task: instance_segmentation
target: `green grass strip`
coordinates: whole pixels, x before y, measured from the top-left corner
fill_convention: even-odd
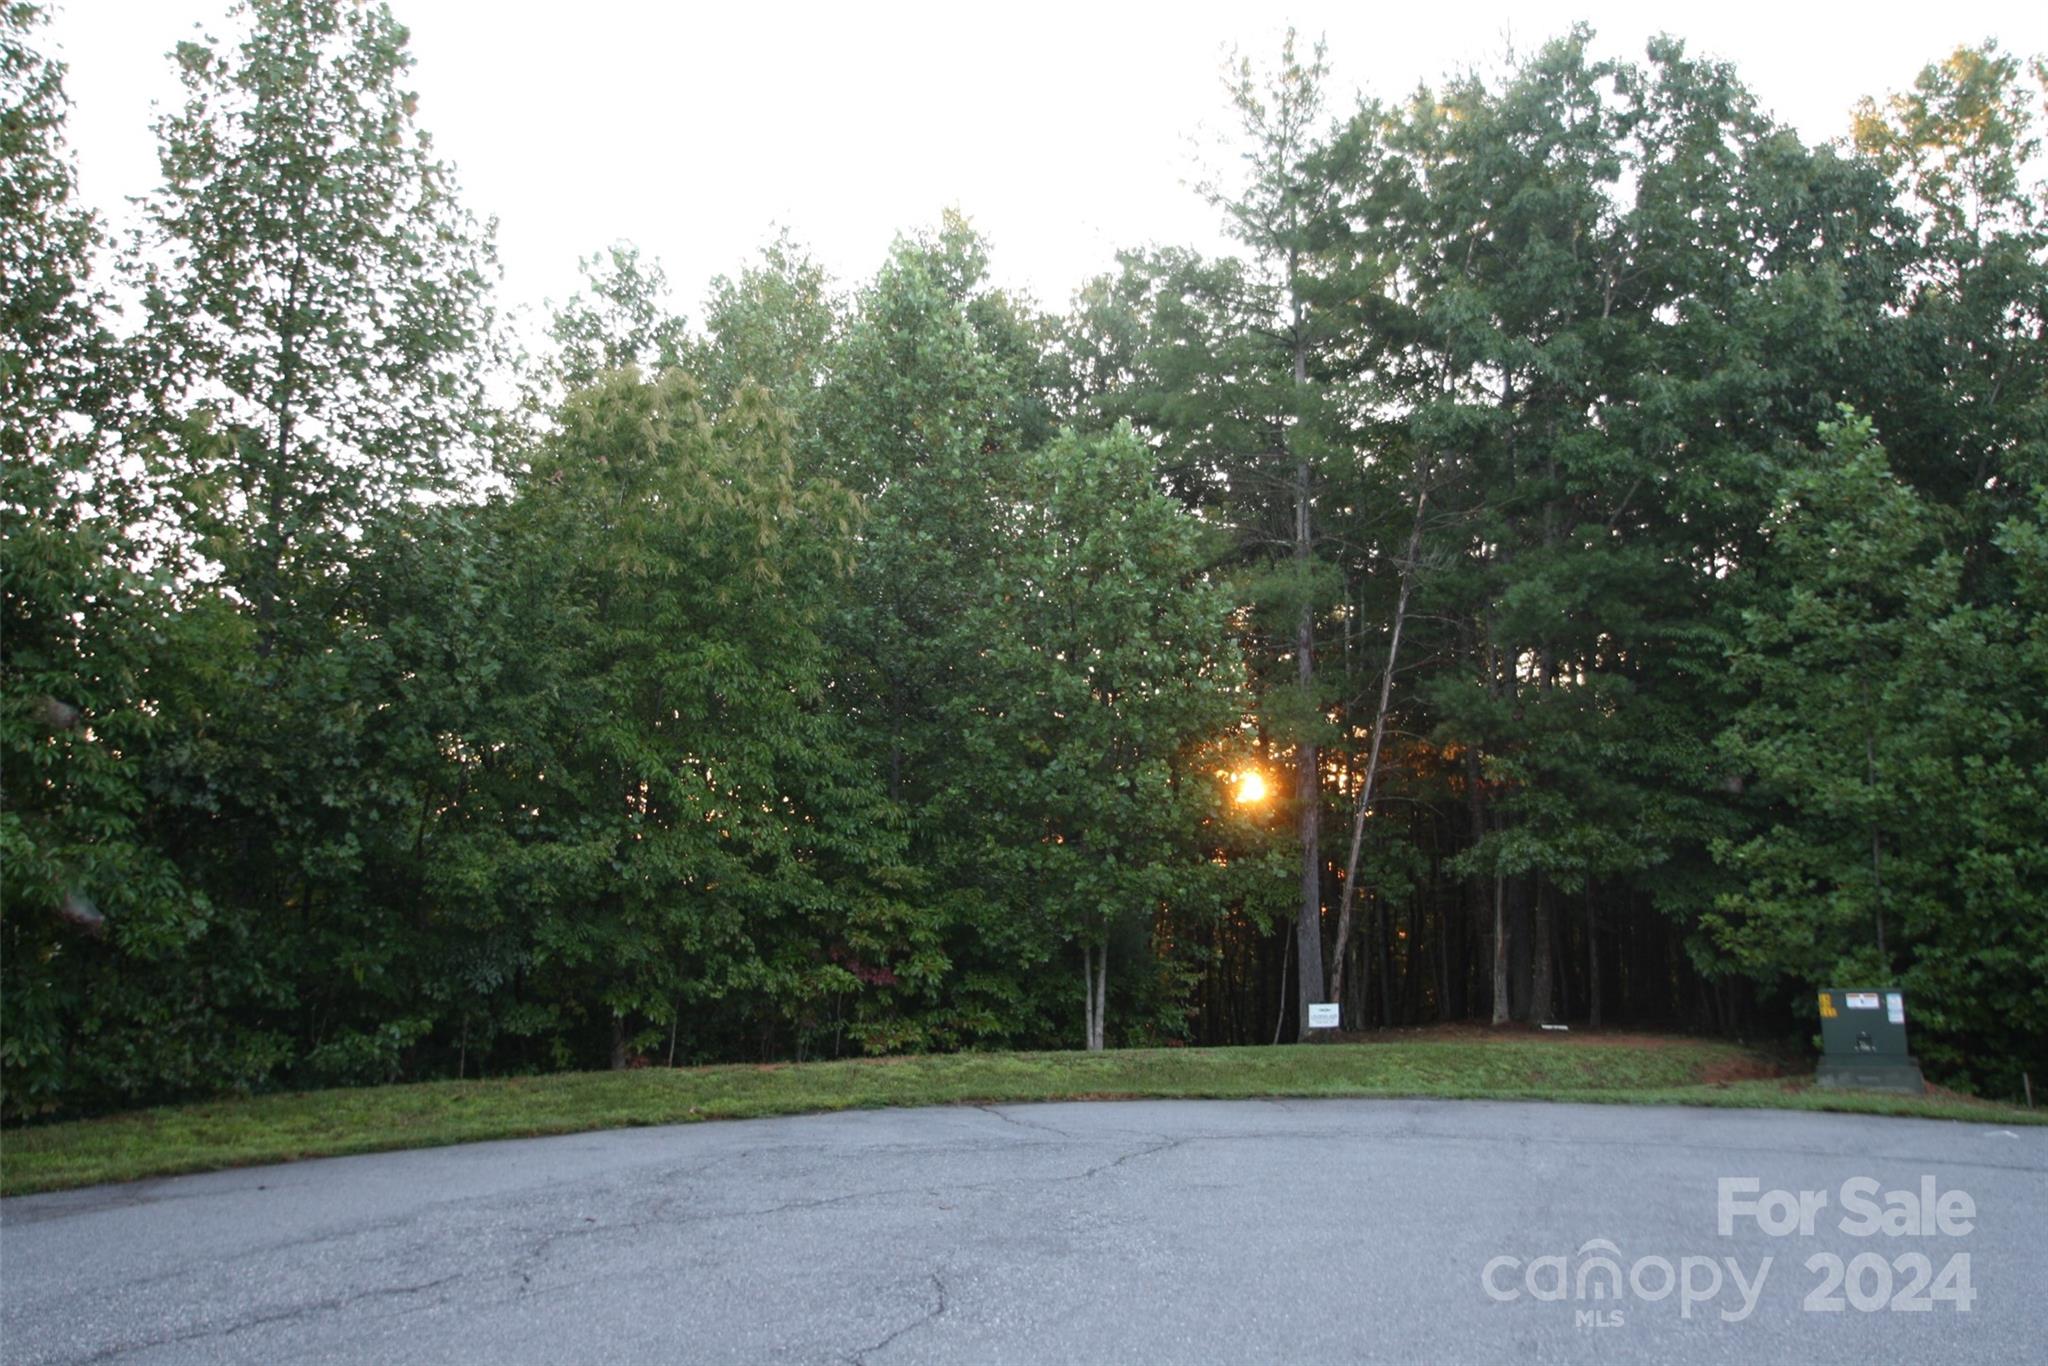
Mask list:
[[[626,1127],[870,1108],[1111,1098],[1377,1097],[1531,1100],[1822,1110],[2011,1124],[2044,1122],[2048,1114],[1939,1094],[1917,1097],[1819,1091],[1805,1079],[1770,1078],[1764,1060],[1733,1044],[1676,1038],[1646,1044],[1508,1037],[1463,1041],[1412,1040],[1314,1046],[964,1054],[831,1062],[580,1073],[263,1095],[12,1129],[0,1135],[0,1192],[10,1195],[298,1159]]]

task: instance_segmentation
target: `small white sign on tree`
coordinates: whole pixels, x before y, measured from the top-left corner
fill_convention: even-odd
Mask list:
[[[1338,1003],[1312,1003],[1309,1007],[1309,1027],[1314,1028],[1337,1028],[1340,1024],[1340,1007]]]

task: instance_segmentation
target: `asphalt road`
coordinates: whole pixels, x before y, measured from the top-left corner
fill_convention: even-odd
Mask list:
[[[1488,1103],[1338,1101],[1138,1102],[872,1112],[616,1132],[312,1162],[0,1201],[0,1356],[8,1362],[487,1362],[1434,1361],[2021,1362],[2048,1358],[2048,1130],[1811,1114]],[[1867,1203],[1928,1232],[1860,1235],[1866,1187],[1841,1188],[1856,1177],[1876,1183]],[[1604,1271],[1578,1276],[1596,1238],[1614,1245],[1620,1295]],[[1755,1178],[1758,1196],[1731,1191],[1729,1232],[1721,1232],[1721,1178]],[[1796,1227],[1799,1191],[1819,1192],[1809,1234]],[[1794,1226],[1773,1237],[1741,1200]],[[1830,1256],[1846,1269],[1843,1286],[1826,1286]]]

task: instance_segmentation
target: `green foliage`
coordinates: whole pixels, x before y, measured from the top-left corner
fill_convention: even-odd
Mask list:
[[[980,647],[942,713],[957,746],[933,814],[950,826],[975,828],[981,847],[968,875],[1031,948],[1017,966],[1062,972],[1051,946],[1068,940],[1099,951],[1116,941],[1168,940],[1216,915],[1222,904],[1220,744],[1245,706],[1241,665],[1227,635],[1230,603],[1220,582],[1208,574],[1205,529],[1156,487],[1151,459],[1126,428],[1094,441],[1066,433],[1026,462],[1016,504],[1005,513],[1011,535],[958,624]],[[1177,992],[1151,1007],[1169,1012]]]
[[[158,120],[163,180],[122,260],[139,307],[128,325],[92,273],[108,242],[73,194],[60,67],[36,53],[37,8],[0,4],[0,514],[5,534],[0,653],[0,1109],[10,1120],[222,1092],[552,1069],[1073,1043],[1079,964],[1109,988],[1080,1018],[1124,1043],[1265,1040],[1318,991],[1325,908],[1361,910],[1344,948],[1347,1020],[1596,1013],[1733,1030],[1796,1028],[1811,988],[1851,976],[1903,984],[1937,1076],[1994,1091],[2048,1065],[2048,236],[2038,181],[2039,70],[1987,43],[1930,66],[1908,93],[1862,106],[1847,145],[1811,148],[1767,117],[1733,71],[1659,38],[1638,62],[1600,60],[1579,28],[1503,69],[1333,111],[1320,47],[1227,73],[1243,160],[1211,198],[1242,252],[1129,251],[1059,319],[993,284],[988,245],[958,212],[895,243],[873,277],[842,292],[787,234],[712,287],[692,329],[656,263],[623,244],[591,258],[518,402],[492,406],[491,246],[419,124],[403,27],[375,2],[247,0],[232,40],[179,47],[183,100]],[[1359,812],[1358,896],[1327,834]],[[1230,776],[1255,770],[1273,789],[1265,803],[1229,801]]]
[[[982,640],[971,621],[1011,532],[1025,454],[1050,437],[1042,325],[1026,306],[989,286],[986,246],[965,219],[949,213],[935,235],[899,241],[825,354],[825,381],[809,404],[814,424],[803,442],[813,462],[864,500],[860,545],[836,609],[825,624],[837,708],[852,721],[860,761],[882,781],[888,802],[908,833],[906,897],[919,926],[953,968],[944,982],[929,980],[924,1009],[915,1015],[863,1024],[864,1047],[949,1047],[1044,1039],[1053,1019],[1041,984],[1027,970],[1044,956],[1040,937],[984,891],[988,832],[941,809],[962,757],[951,711],[963,688],[971,688]]]
[[[552,366],[554,377],[567,392],[589,386],[610,371],[634,365],[658,373],[680,366],[688,344],[686,319],[669,311],[667,277],[659,262],[642,263],[638,249],[628,244],[618,244],[579,262],[590,292],[572,297],[555,315],[547,331],[556,348]]]
[[[62,414],[97,408],[107,396],[103,378],[96,374],[108,359],[99,300],[89,281],[92,252],[103,242],[94,216],[74,204],[75,175],[62,143],[62,123],[69,104],[63,90],[63,66],[38,54],[31,42],[44,16],[37,5],[10,0],[0,11],[0,184],[0,279],[6,280],[0,315],[0,454],[10,465],[59,441]]]
[[[79,1103],[104,1103],[148,1093],[159,1074],[174,1075],[182,1088],[215,1086],[234,1069],[223,1050],[192,1041],[192,1024],[163,993],[207,914],[150,831],[146,797],[132,756],[161,733],[161,717],[149,700],[151,662],[167,644],[166,594],[139,566],[145,550],[129,527],[145,496],[116,458],[110,380],[121,370],[88,274],[100,236],[95,221],[72,204],[73,171],[61,145],[62,69],[28,46],[40,16],[28,5],[0,8],[0,258],[8,284],[0,370],[0,582],[5,607],[0,619],[0,884],[0,1112],[12,1117]]]
[[[706,312],[706,342],[697,349],[692,361],[714,408],[721,408],[748,382],[766,387],[781,408],[802,418],[823,381],[828,352],[839,322],[838,304],[824,270],[785,232],[763,249],[758,262],[747,267],[735,278],[721,275],[711,282]]]
[[[1808,983],[1877,982],[1909,989],[1927,1056],[1997,1087],[2009,1087],[2024,1065],[2040,1066],[2045,1014],[2041,970],[2048,960],[2048,852],[2039,839],[2038,817],[2048,809],[2048,677],[2040,673],[2038,604],[1981,606],[1963,599],[1959,558],[1944,546],[1943,519],[1893,476],[1868,422],[1852,413],[1826,428],[1827,458],[1797,473],[1784,491],[1763,573],[1775,591],[1745,615],[1746,638],[1732,662],[1754,694],[1721,741],[1730,763],[1753,775],[1775,818],[1746,840],[1723,840],[1715,854],[1743,879],[1741,890],[1722,896],[1711,927],[1746,970]],[[2030,517],[2006,527],[2001,550],[2024,561],[2039,538],[2039,521]]]
[[[836,486],[797,479],[785,420],[759,388],[745,389],[715,423],[704,415],[694,383],[675,371],[648,381],[625,369],[572,396],[505,509],[496,553],[511,564],[507,644],[517,640],[454,747],[471,816],[456,841],[462,896],[478,913],[522,927],[520,971],[551,1005],[551,1029],[613,1031],[616,1050],[678,1034],[682,1057],[725,1050],[751,1010],[783,1029],[818,1030],[827,1014],[840,1023],[866,984],[832,956],[912,979],[936,969],[899,929],[884,885],[901,842],[863,774],[848,763],[842,725],[827,707],[818,627],[849,545],[854,507]],[[650,1038],[627,1040],[631,1020]]]
[[[330,0],[250,0],[235,11],[247,33],[232,49],[207,40],[180,44],[175,56],[186,99],[158,122],[162,189],[143,203],[146,227],[132,265],[147,313],[148,390],[154,401],[195,421],[180,444],[187,528],[264,624],[265,654],[288,587],[335,573],[365,519],[458,480],[457,445],[475,434],[491,258],[489,240],[454,201],[453,175],[416,123],[417,97],[402,87],[411,64],[404,31],[385,6]]]

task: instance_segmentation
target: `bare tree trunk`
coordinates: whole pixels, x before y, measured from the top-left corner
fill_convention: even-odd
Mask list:
[[[1272,1041],[1276,1046],[1283,1036],[1290,969],[1295,955],[1291,949],[1283,947],[1281,958],[1282,964],[1282,974],[1276,1006],[1275,1028]]]
[[[1588,947],[1589,1023],[1592,1028],[1599,1028],[1602,1022],[1601,969],[1598,939],[1599,926],[1593,891],[1593,882],[1589,879],[1587,889],[1587,908],[1586,928]]]
[[[1427,488],[1418,492],[1411,532],[1400,573],[1400,585],[1391,629],[1386,663],[1381,679],[1365,774],[1355,807],[1337,925],[1329,999],[1340,1001],[1365,824],[1370,813],[1390,706],[1391,691],[1420,542],[1427,499]]]
[[[1094,1052],[1096,1033],[1096,1012],[1094,951],[1092,946],[1084,942],[1083,949],[1084,1023],[1084,1048]]]
[[[1296,941],[1299,970],[1297,974],[1297,1004],[1299,1011],[1299,1039],[1309,1038],[1309,1005],[1320,999],[1317,993],[1324,980],[1321,932],[1321,870],[1319,846],[1320,787],[1316,745],[1302,744],[1295,793],[1299,806],[1299,830],[1302,852],[1299,911],[1296,926]],[[1305,683],[1309,667],[1304,649],[1302,671]],[[1301,632],[1305,639],[1308,628],[1305,620]]]
[[[1529,1018],[1538,1025],[1556,1022],[1557,979],[1562,968],[1556,948],[1551,883],[1540,866],[1530,874],[1534,884],[1534,920],[1530,937],[1533,956]],[[1553,689],[1553,657],[1550,644],[1546,641],[1536,652],[1539,692],[1547,705]],[[1547,549],[1554,547],[1554,504],[1546,503],[1544,511],[1544,543]],[[1550,464],[1550,478],[1555,479],[1554,459]]]
[[[1493,955],[1493,995],[1492,1024],[1497,1027],[1510,1022],[1508,958],[1506,936],[1505,897],[1505,877],[1496,871],[1494,888]]]
[[[1295,937],[1300,968],[1297,975],[1298,1039],[1310,1036],[1309,1009],[1326,980],[1321,935],[1320,787],[1317,746],[1304,740],[1298,747],[1296,785],[1301,852],[1300,905]],[[1306,594],[1313,552],[1312,497],[1312,465],[1307,455],[1298,449],[1292,452],[1295,460],[1295,536],[1293,552],[1304,596],[1297,622],[1295,646],[1298,681],[1306,700],[1314,695],[1314,606]],[[1298,287],[1299,252],[1291,248],[1287,259],[1292,308],[1293,378],[1298,410],[1307,392],[1305,309]]]
[[[1301,851],[1299,910],[1296,924],[1298,1039],[1309,1038],[1309,1005],[1320,999],[1317,993],[1325,981],[1321,934],[1322,872],[1319,847],[1320,789],[1317,747],[1309,742],[1299,745],[1295,794],[1298,805],[1298,826]],[[1312,643],[1312,610],[1305,605],[1297,629],[1297,654],[1299,681],[1305,693],[1313,686]]]
[[[1376,940],[1378,931],[1376,920],[1373,927],[1365,937],[1368,942],[1359,944],[1359,962],[1358,971],[1361,978],[1360,1005],[1356,1026],[1363,1029],[1369,1016],[1374,978],[1372,941]],[[1379,990],[1383,995],[1387,989],[1387,982],[1383,970],[1380,975]],[[1378,903],[1375,897],[1372,903],[1376,909]]]
[[[1449,951],[1450,919],[1443,913],[1441,899],[1436,899],[1435,965],[1436,969],[1436,1018],[1441,1021],[1449,1017],[1451,1009],[1451,981],[1449,967]]]
[[[1890,963],[1886,947],[1883,885],[1881,863],[1882,858],[1881,827],[1874,822],[1871,829],[1871,852],[1873,872],[1875,936],[1878,955],[1886,973],[1890,974]],[[1866,782],[1874,791],[1876,784],[1874,736],[1866,730]]]
[[[1393,1024],[1393,1001],[1394,981],[1390,951],[1390,930],[1391,918],[1383,896],[1375,895],[1372,904],[1371,943],[1368,947],[1368,953],[1377,955],[1380,981],[1380,1021],[1383,1028]]]
[[[1496,1027],[1508,1024],[1512,1014],[1506,908],[1506,877],[1496,866],[1493,891],[1492,964],[1492,1002],[1491,1023]],[[1504,690],[1499,652],[1494,643],[1490,622],[1480,622],[1479,642],[1489,695],[1498,701]],[[1475,821],[1489,816],[1495,835],[1499,834],[1503,818],[1496,812],[1488,813],[1482,792],[1469,798]],[[1467,746],[1468,780],[1478,792],[1482,774],[1476,750]],[[1473,833],[1475,841],[1485,838],[1485,824],[1476,824]]]
[[[611,1018],[611,1044],[610,1065],[613,1070],[624,1070],[628,1061],[623,1021],[623,1017],[615,1012]]]
[[[1518,1022],[1529,1020],[1533,993],[1534,960],[1531,874],[1510,875],[1507,881],[1510,996],[1510,1016]]]
[[[1413,1024],[1419,1016],[1419,999],[1427,980],[1428,963],[1420,960],[1423,940],[1420,919],[1415,901],[1411,896],[1401,916],[1408,924],[1392,937],[1399,945],[1398,955],[1401,966],[1401,991],[1399,1003],[1389,1024]],[[1390,914],[1390,923],[1397,919]]]
[[[1096,951],[1093,946],[1086,946],[1084,950],[1083,980],[1085,1015],[1084,1049],[1095,1052],[1097,1028],[1095,986]]]
[[[284,306],[288,329],[282,337],[277,381],[273,387],[271,405],[277,416],[276,457],[268,475],[263,553],[255,602],[258,623],[257,654],[267,660],[274,651],[277,637],[277,613],[282,563],[287,538],[285,496],[293,484],[291,461],[297,411],[296,380],[300,366],[300,335],[297,314],[307,270],[303,248],[296,249]],[[293,219],[296,238],[301,215],[295,213]]]
[[[1477,747],[1468,743],[1464,748],[1463,763],[1466,781],[1466,801],[1471,843],[1477,845],[1484,837],[1488,822]],[[1473,931],[1472,939],[1476,942],[1483,939],[1488,912],[1488,897],[1483,875],[1475,871],[1466,878],[1468,909],[1467,919]],[[1475,963],[1467,979],[1469,988],[1465,994],[1466,1014],[1471,1014],[1471,1005],[1476,1001],[1478,975],[1484,971],[1483,966]]]
[[[1361,960],[1358,969],[1352,976],[1348,987],[1349,999],[1340,1003],[1344,1018],[1356,1023],[1366,1020],[1369,1008],[1368,993],[1370,982],[1369,964],[1365,960],[1362,943],[1354,943],[1351,952]]]
[[[1535,900],[1534,923],[1531,937],[1534,957],[1532,972],[1530,1019],[1538,1025],[1554,1022],[1555,967],[1552,939],[1552,914],[1548,880],[1538,872],[1535,876]]]
[[[1106,940],[1098,949],[1096,961],[1096,977],[1094,987],[1094,1033],[1091,1043],[1092,1051],[1103,1051],[1106,1046],[1106,989],[1108,944]]]

